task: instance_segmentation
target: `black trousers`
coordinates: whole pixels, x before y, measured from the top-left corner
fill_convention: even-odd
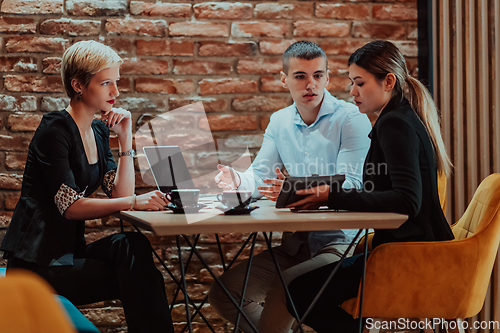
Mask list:
[[[363,261],[364,255],[357,255],[346,259],[336,273],[320,298],[304,322],[318,333],[345,333],[358,332],[359,326],[359,321],[343,310],[340,306],[343,302],[351,298],[356,297],[363,271]],[[311,271],[296,278],[289,284],[289,291],[299,316],[301,318],[333,270],[338,262],[334,262]],[[287,302],[288,311],[294,315],[289,302]]]
[[[163,275],[157,270],[153,260],[149,241],[143,234],[132,232],[111,235],[87,245],[75,252],[73,266],[56,266],[44,267],[15,258],[9,259],[7,274],[10,268],[23,268],[33,271],[41,276],[51,284],[58,294],[64,296],[77,306],[106,300],[121,299],[128,327],[128,332],[133,333],[141,332],[154,333],[174,332],[172,321],[166,296]]]

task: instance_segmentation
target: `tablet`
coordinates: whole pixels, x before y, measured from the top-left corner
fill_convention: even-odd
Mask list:
[[[338,210],[337,209],[323,208],[320,208],[316,209],[291,209],[291,212],[296,213],[317,213],[334,212],[338,212]]]
[[[340,190],[345,179],[345,175],[330,175],[328,176],[318,176],[296,177],[287,177],[284,181],[276,202],[276,208],[284,208],[290,204],[300,200],[305,196],[297,195],[295,192],[299,190],[306,189],[323,185],[337,186],[335,187]]]

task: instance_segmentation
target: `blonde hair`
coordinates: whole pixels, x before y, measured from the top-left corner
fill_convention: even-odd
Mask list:
[[[394,97],[402,99],[405,97],[409,100],[411,106],[422,122],[428,133],[434,147],[438,171],[450,175],[452,168],[452,164],[447,152],[442,138],[438,110],[430,94],[427,89],[421,82],[409,75],[404,57],[396,46],[392,43],[388,41],[377,40],[367,44],[355,51],[350,57],[348,63],[349,65],[354,64],[364,69],[372,74],[380,81],[386,78],[387,74],[392,73],[396,78],[396,82],[394,88]]]
[[[61,71],[62,80],[67,94],[72,99],[76,93],[71,84],[72,79],[76,79],[86,87],[93,76],[100,71],[111,67],[121,65],[123,61],[117,53],[107,45],[91,40],[77,42],[65,51],[62,58]]]

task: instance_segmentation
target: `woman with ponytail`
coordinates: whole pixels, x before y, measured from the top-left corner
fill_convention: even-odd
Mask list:
[[[442,172],[449,176],[452,167],[442,139],[437,109],[427,89],[417,80],[409,75],[404,57],[395,45],[387,41],[373,41],[356,50],[349,59],[349,75],[352,85],[351,93],[360,112],[369,115],[375,122],[370,134],[371,146],[366,158],[363,173],[363,189],[358,191],[348,191],[334,187],[322,186],[296,192],[306,197],[289,207],[307,209],[327,205],[331,208],[355,211],[402,213],[410,217],[397,229],[385,229],[375,230],[372,247],[389,242],[453,240],[453,235],[440,206],[437,184],[437,173]],[[318,332],[356,332],[358,322],[339,307],[343,302],[357,295],[363,268],[363,255],[348,258],[338,270],[305,322]],[[288,286],[299,315],[301,317],[337,263],[334,262],[295,278]]]

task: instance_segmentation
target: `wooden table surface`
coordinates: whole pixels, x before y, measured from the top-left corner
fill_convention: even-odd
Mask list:
[[[221,210],[214,208],[219,203],[211,203],[205,208],[194,214],[175,214],[169,210],[156,212],[150,211],[122,211],[116,216],[143,229],[151,231],[158,235],[203,234],[241,232],[296,231],[351,229],[396,229],[409,218],[405,215],[391,213],[355,212],[341,211],[337,212],[305,213],[295,213],[287,209],[275,209],[274,202],[267,200],[260,200],[252,204],[252,206],[260,206],[248,215],[224,215]]]

